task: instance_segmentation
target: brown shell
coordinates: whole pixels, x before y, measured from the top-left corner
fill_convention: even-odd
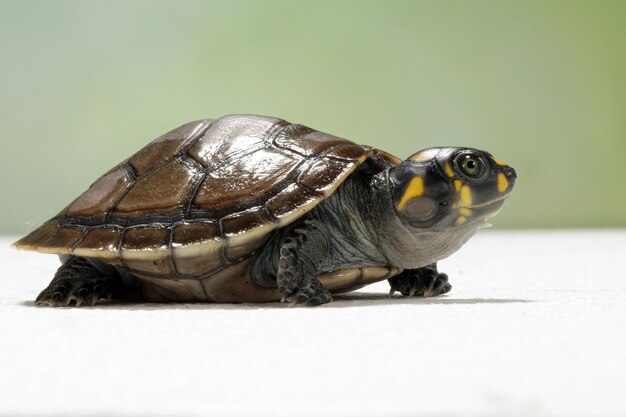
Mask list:
[[[285,226],[303,215],[328,196],[373,152],[392,164],[398,163],[397,158],[383,152],[276,118],[250,115],[231,115],[213,120],[202,120],[188,123],[156,139],[134,155],[105,174],[58,215],[16,243],[17,248],[64,255],[71,254],[99,259],[143,275],[176,278],[206,276],[252,253],[263,244],[274,229]]]

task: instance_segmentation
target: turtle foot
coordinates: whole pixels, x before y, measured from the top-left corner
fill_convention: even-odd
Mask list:
[[[312,280],[303,287],[287,288],[284,287],[278,288],[282,295],[281,302],[289,303],[296,306],[314,306],[327,303],[332,300],[332,295],[320,282],[316,280]]]
[[[323,256],[328,250],[327,239],[322,231],[323,226],[314,220],[304,220],[300,227],[294,229],[291,234],[283,243],[280,249],[279,267],[277,272],[276,279],[279,291],[282,296],[281,301],[292,305],[303,306],[314,306],[330,302],[332,298],[331,294],[316,278],[317,268]]]
[[[447,274],[438,272],[436,267],[428,266],[418,269],[406,271],[388,280],[391,286],[390,295],[397,291],[403,295],[412,297],[415,296],[432,297],[444,294],[450,291],[452,287],[448,280]]]
[[[54,280],[48,287],[41,292],[34,302],[39,305],[46,305],[55,307],[64,306],[73,306],[78,307],[82,305],[93,306],[98,300],[108,300],[112,298],[112,292],[110,279],[99,277],[90,278],[86,277],[75,278],[62,278]]]

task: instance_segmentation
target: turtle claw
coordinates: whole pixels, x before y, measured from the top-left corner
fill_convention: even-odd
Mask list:
[[[67,305],[70,300],[68,296],[69,295],[67,287],[63,285],[58,285],[58,283],[52,284],[47,288],[41,292],[35,301],[36,305],[62,306]]]
[[[428,297],[432,297],[444,294],[451,290],[451,286],[448,282],[448,278],[447,274],[438,272],[436,268],[430,267],[424,267],[414,270],[408,270],[390,279],[389,282],[391,287],[390,294],[397,291],[406,296],[412,297],[417,296]]]
[[[54,281],[45,289],[41,292],[35,301],[36,305],[45,305],[54,307],[73,306],[77,307],[84,306],[91,306],[95,305],[97,301],[104,299],[112,299],[112,294],[110,285],[106,279],[81,277],[79,278],[61,278]]]
[[[56,303],[60,301],[62,297],[62,293],[58,292],[55,292],[52,294],[51,301]]]
[[[448,282],[448,278],[446,274],[439,274],[439,275],[432,285],[424,289],[424,297],[431,297],[446,293],[450,291],[451,286]]]
[[[319,282],[314,281],[301,288],[288,289],[283,287],[279,289],[283,295],[281,298],[281,302],[288,303],[292,306],[314,306],[327,303],[332,301],[332,296],[329,291],[322,286]]]

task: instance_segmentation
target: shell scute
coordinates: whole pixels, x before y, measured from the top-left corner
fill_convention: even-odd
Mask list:
[[[284,149],[309,157],[323,152],[337,145],[347,144],[352,143],[348,141],[329,134],[323,133],[301,125],[294,124],[284,128],[276,136],[273,141],[274,145],[280,148]]]
[[[272,149],[260,149],[247,157],[235,159],[230,164],[222,166],[208,174],[200,186],[192,205],[201,207],[222,208],[244,205],[248,202],[252,202],[262,198],[270,191],[279,187],[280,183],[291,181],[290,174],[301,161],[295,157]]]
[[[324,157],[330,157],[352,162],[358,163],[363,162],[368,155],[369,154],[368,150],[361,146],[354,144],[343,144],[335,146],[328,151],[324,153]]]
[[[263,207],[255,207],[245,211],[232,214],[221,219],[223,233],[227,240],[226,257],[229,260],[235,260],[250,253],[262,245],[269,236],[269,233],[279,225],[272,221]]]
[[[141,252],[147,250],[148,253],[154,254],[161,251],[169,251],[169,228],[136,227],[125,230],[121,246],[121,251],[122,257],[126,260],[147,257]]]
[[[172,266],[169,260],[171,257],[169,245],[169,228],[136,227],[125,230],[120,249],[121,258],[124,266],[131,270],[151,275],[170,275],[174,272]]]
[[[221,239],[219,225],[215,222],[202,222],[185,222],[177,224],[173,227],[172,234],[172,246],[175,248],[191,245],[199,244],[209,240]]]
[[[357,167],[356,163],[345,163],[332,159],[322,158],[314,161],[300,176],[297,181],[299,185],[308,190],[322,194],[326,197],[332,194],[336,188],[341,183],[340,179],[346,177]]]
[[[172,239],[173,261],[178,274],[190,276],[203,276],[221,266],[223,262],[221,255],[222,248],[225,244],[225,240],[221,238],[219,224],[215,222],[200,222],[194,223],[184,222],[174,226],[172,233]]]
[[[172,162],[159,169],[154,171],[138,179],[130,189],[123,197],[115,207],[115,212],[127,213],[148,210],[170,209],[174,207],[181,207],[185,205],[194,186],[194,180],[200,176],[200,172],[192,166],[181,162]]]
[[[188,151],[188,155],[201,165],[208,168],[218,166],[239,158],[246,154],[252,153],[256,150],[265,146],[267,133],[281,120],[269,117],[240,115],[232,115],[223,117],[214,121],[205,133]]]
[[[70,204],[67,209],[63,212],[63,216],[93,216],[102,215],[110,210],[113,206],[132,184],[133,179],[127,170],[120,166],[119,168],[106,174],[91,185],[87,192],[84,193]]]
[[[59,227],[56,233],[55,233],[41,245],[40,251],[44,252],[55,253],[61,252],[64,254],[69,254],[72,250],[79,242],[82,239],[86,232],[84,228],[70,227]]]
[[[89,230],[80,242],[73,248],[73,254],[78,256],[93,257],[104,259],[113,259],[119,257],[119,248],[122,235],[122,228],[107,228],[97,227]]]
[[[37,250],[43,243],[47,241],[57,232],[58,226],[58,222],[49,222],[44,224],[30,233],[26,236],[13,244],[17,248],[29,250]]]
[[[190,143],[205,132],[212,120],[208,119],[199,121],[190,122],[168,132],[153,141],[130,158],[129,162],[139,177],[155,167],[167,162],[174,156],[183,152]]]
[[[310,210],[323,199],[322,195],[311,193],[296,183],[292,183],[268,200],[265,206],[270,215],[278,220],[279,226],[283,226],[289,224],[303,214]]]

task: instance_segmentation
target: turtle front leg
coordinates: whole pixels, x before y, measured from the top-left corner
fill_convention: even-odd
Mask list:
[[[316,277],[318,266],[324,257],[327,256],[329,245],[320,225],[315,220],[306,220],[287,237],[280,248],[280,256],[277,274],[277,283],[279,291],[282,296],[281,301],[299,305],[313,306],[330,302],[332,298],[331,294],[319,281]]]
[[[43,290],[35,300],[35,304],[54,306],[67,306],[94,305],[97,301],[118,298],[128,298],[134,293],[138,294],[137,281],[129,276],[122,276],[116,268],[96,260],[73,256],[62,258],[62,263],[48,287]]]
[[[450,291],[452,287],[448,282],[448,278],[447,274],[438,272],[436,263],[421,268],[410,270],[405,270],[400,274],[388,280],[391,286],[390,295],[397,291],[406,296],[415,296],[432,297],[444,294]]]

